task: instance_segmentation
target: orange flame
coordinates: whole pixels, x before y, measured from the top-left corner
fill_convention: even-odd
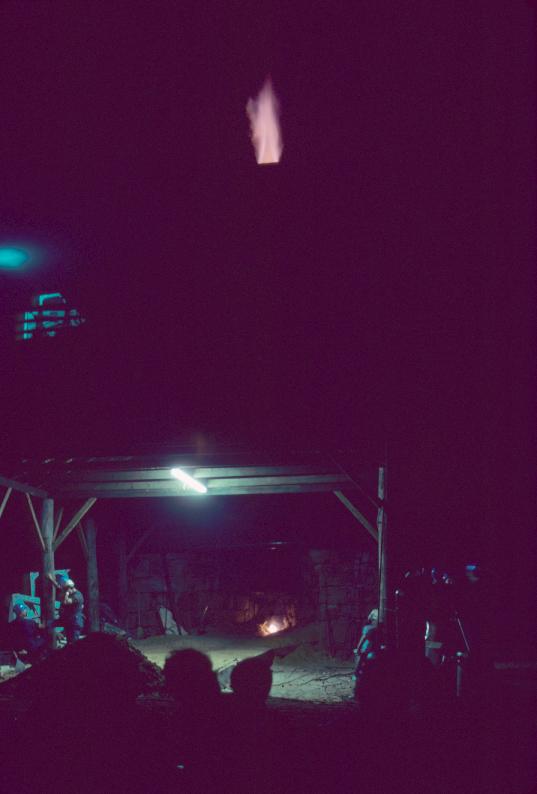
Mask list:
[[[283,619],[278,619],[273,617],[258,626],[261,636],[266,636],[270,634],[274,634],[288,628],[289,624],[288,620],[284,617]]]
[[[271,80],[267,79],[257,98],[248,100],[246,111],[250,120],[252,140],[256,154],[257,164],[265,164],[278,163],[282,154],[283,147],[279,122],[279,104],[273,90]]]

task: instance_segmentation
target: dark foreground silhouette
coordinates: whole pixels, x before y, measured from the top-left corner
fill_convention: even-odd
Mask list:
[[[418,673],[411,675],[392,660],[376,670],[363,703],[327,705],[269,700],[272,655],[242,661],[232,673],[232,694],[221,693],[209,658],[191,648],[170,654],[162,674],[124,639],[95,633],[66,648],[0,687],[0,703],[11,698],[19,706],[16,718],[4,717],[0,764],[0,792],[133,792],[352,792],[357,791],[491,794],[530,790],[521,785],[520,749],[529,736],[511,723],[514,712],[508,696],[496,687],[484,700],[453,701],[430,687],[417,687]],[[416,690],[422,703],[416,708]]]

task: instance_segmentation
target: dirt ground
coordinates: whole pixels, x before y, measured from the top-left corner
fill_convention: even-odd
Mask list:
[[[162,635],[132,642],[151,662],[162,667],[170,651],[186,648],[194,648],[208,655],[219,678],[221,687],[225,692],[229,687],[229,675],[235,664],[243,659],[260,655],[271,649],[275,649],[277,654],[272,665],[273,679],[271,697],[322,703],[343,703],[353,699],[353,659],[332,659],[320,653],[317,649],[318,627],[314,624],[301,629],[265,637],[246,637],[218,634],[182,636]]]

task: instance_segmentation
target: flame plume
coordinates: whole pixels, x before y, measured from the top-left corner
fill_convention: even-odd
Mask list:
[[[255,150],[257,163],[262,164],[278,163],[281,157],[283,147],[279,122],[279,104],[273,90],[271,80],[267,79],[257,98],[248,100],[246,111],[250,120],[252,141]]]

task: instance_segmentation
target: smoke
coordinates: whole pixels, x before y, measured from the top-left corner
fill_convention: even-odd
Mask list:
[[[268,164],[280,162],[283,147],[279,122],[279,104],[273,90],[271,80],[267,79],[257,98],[248,100],[246,111],[250,121],[252,142],[254,147],[258,164]]]

